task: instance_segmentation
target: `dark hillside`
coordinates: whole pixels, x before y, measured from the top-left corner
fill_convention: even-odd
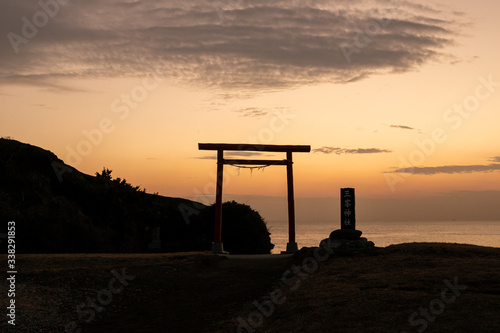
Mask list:
[[[17,251],[28,253],[53,252],[125,252],[148,251],[154,231],[160,226],[162,250],[178,250],[191,248],[190,227],[185,221],[179,208],[182,204],[204,208],[202,204],[179,198],[172,198],[148,194],[120,179],[112,179],[110,171],[106,169],[95,176],[86,175],[65,164],[51,152],[37,147],[12,140],[0,139],[0,219],[3,229],[7,221],[16,221]]]
[[[165,197],[148,193],[120,178],[113,179],[111,170],[105,168],[94,176],[84,174],[66,164],[51,152],[35,146],[8,139],[0,139],[0,233],[4,233],[8,221],[16,221],[16,252],[21,253],[138,252],[159,252],[209,250],[213,236],[213,208],[186,199]],[[234,203],[225,204],[223,240],[227,239],[230,250],[248,253],[268,253],[273,248],[266,225],[260,215],[248,206]]]

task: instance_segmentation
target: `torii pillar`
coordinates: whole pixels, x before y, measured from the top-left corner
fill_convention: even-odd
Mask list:
[[[219,254],[224,253],[221,236],[222,224],[222,199],[223,167],[224,164],[235,165],[287,165],[287,185],[289,232],[289,239],[287,246],[286,253],[292,253],[297,251],[298,247],[295,238],[295,219],[294,198],[293,175],[293,167],[292,152],[310,152],[310,146],[275,145],[253,144],[225,144],[199,143],[199,150],[217,150],[217,182],[216,191],[215,214],[214,239],[212,246],[212,251]],[[240,160],[224,159],[224,150],[233,151],[286,152],[286,160]]]

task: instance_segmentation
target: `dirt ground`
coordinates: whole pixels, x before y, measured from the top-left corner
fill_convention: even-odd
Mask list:
[[[468,245],[416,243],[377,248],[373,252],[348,256],[303,249],[292,258],[254,259],[228,259],[207,253],[145,254],[17,255],[16,324],[14,331],[3,314],[0,318],[0,331],[29,332],[90,332],[337,332],[500,332],[500,248],[488,248]],[[0,285],[0,294],[7,295],[7,283]],[[2,296],[0,307],[7,308],[7,299]],[[0,265],[6,268],[6,259],[3,255]]]

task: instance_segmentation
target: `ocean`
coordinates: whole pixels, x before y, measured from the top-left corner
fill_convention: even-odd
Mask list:
[[[362,236],[375,243],[375,246],[384,247],[393,244],[416,242],[436,242],[469,244],[496,247],[500,247],[500,221],[444,221],[394,222],[358,222],[355,227],[363,232]],[[327,238],[332,231],[340,228],[340,223],[334,223],[308,224],[296,222],[296,240],[299,248],[318,246],[321,240]],[[288,221],[268,221],[267,225],[271,234],[271,241],[275,246],[271,253],[279,253],[285,250],[288,239]]]

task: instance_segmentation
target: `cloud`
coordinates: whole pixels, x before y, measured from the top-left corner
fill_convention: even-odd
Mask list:
[[[492,163],[493,164],[479,165],[450,165],[446,166],[426,167],[400,168],[391,172],[402,173],[406,173],[422,175],[450,174],[461,174],[465,173],[486,172],[492,172],[500,169],[500,164]]]
[[[415,128],[403,125],[391,125],[388,127],[401,129],[408,130],[417,130],[419,129],[415,129]]]
[[[324,147],[311,150],[316,153],[333,154],[338,154],[336,155],[345,154],[367,154],[384,153],[388,153],[393,151],[389,150],[376,148],[363,148],[351,149],[332,147],[328,147]]]
[[[268,114],[268,111],[264,109],[260,108],[250,107],[251,108],[247,108],[236,110],[236,111],[238,114],[239,112],[242,117],[259,117],[264,116]]]
[[[0,54],[0,85],[13,84],[32,85],[59,90],[76,88],[67,87],[67,80],[145,76],[154,70],[176,83],[221,88],[234,91],[249,90],[278,89],[325,82],[344,83],[365,79],[373,75],[413,71],[428,63],[455,60],[446,51],[445,46],[453,45],[465,18],[438,7],[423,6],[406,1],[373,0],[369,1],[351,0],[328,1],[322,0],[285,1],[249,0],[236,1],[162,0],[156,1],[74,0],[65,5],[31,36],[25,38],[22,32],[24,16],[32,23],[34,15],[42,10],[37,0],[0,1]],[[365,31],[369,26],[377,32],[367,37],[348,63],[340,45],[360,46],[358,31]],[[24,39],[22,43],[10,42],[8,36],[11,32]],[[20,51],[15,54],[13,44]],[[380,21],[389,23],[382,27]]]
[[[291,110],[287,107],[274,107],[270,108],[252,107],[248,107],[246,108],[242,108],[234,110],[234,112],[239,113],[241,117],[250,117],[259,118],[267,115],[271,113],[281,112],[285,111],[289,112]],[[234,97],[241,96],[241,94],[236,94],[232,96]],[[227,99],[226,97],[222,97],[223,99]]]
[[[500,156],[494,156],[496,157],[492,157],[490,160],[490,161],[495,162],[496,162],[500,163]]]
[[[420,129],[419,129],[404,125],[389,125],[389,127],[399,129],[406,130],[417,131],[418,133],[422,133]]]
[[[208,160],[216,160],[217,158],[217,156],[215,155],[205,155],[207,156],[194,157],[195,159]]]

